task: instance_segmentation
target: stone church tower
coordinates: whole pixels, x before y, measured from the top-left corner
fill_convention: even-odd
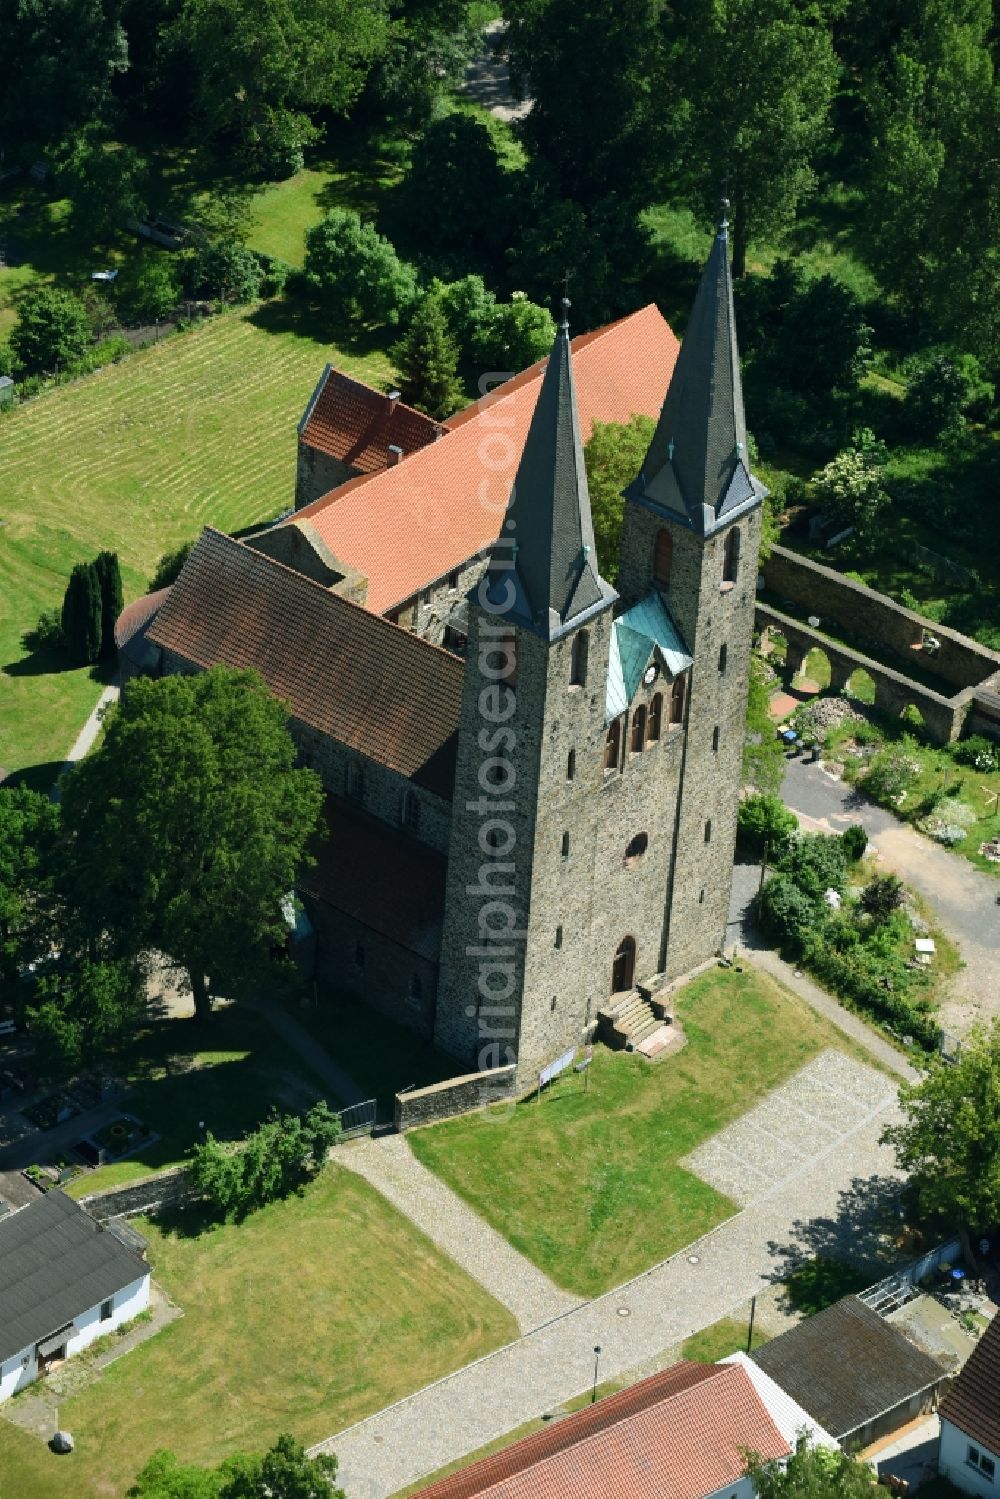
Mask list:
[[[641,985],[650,991],[716,952],[724,938],[731,877],[763,488],[749,475],[725,222],[713,246],[644,469],[626,493],[619,594],[598,574],[566,319],[550,356],[504,523],[485,576],[469,598],[468,645],[454,797],[435,1033],[439,1047],[482,1071],[517,1060],[519,1085],[586,1034],[603,1005]]]

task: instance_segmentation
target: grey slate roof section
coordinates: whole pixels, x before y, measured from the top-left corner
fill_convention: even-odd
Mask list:
[[[110,1232],[103,1229],[81,1206],[56,1189],[0,1221],[0,1363],[36,1344],[149,1272],[148,1264]]]
[[[502,617],[552,640],[615,601],[616,593],[599,575],[573,377],[568,323],[562,322],[546,368],[506,514],[502,536],[494,547],[486,586],[494,603],[513,595],[512,607],[504,609]]]
[[[761,500],[767,491],[749,472],[745,420],[729,258],[727,224],[722,220],[697,292],[688,326],[642,472],[627,491],[629,497],[661,511],[705,536]]]
[[[890,1324],[855,1297],[846,1297],[754,1351],[753,1361],[840,1443],[862,1426],[946,1378],[946,1371]]]

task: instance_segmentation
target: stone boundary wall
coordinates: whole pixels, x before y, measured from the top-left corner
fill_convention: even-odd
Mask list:
[[[888,717],[897,717],[911,704],[920,710],[929,737],[937,744],[946,744],[959,737],[975,696],[975,689],[970,687],[951,697],[945,696],[872,659],[833,640],[812,628],[770,606],[758,603],[755,609],[755,628],[763,632],[772,627],[781,631],[788,641],[788,665],[794,674],[801,669],[812,647],[820,648],[829,659],[831,670],[831,689],[841,691],[855,670],[862,668],[870,675],[875,685],[875,709]]]
[[[513,1099],[516,1089],[516,1064],[484,1072],[476,1072],[396,1095],[394,1110],[395,1129],[401,1132],[411,1128],[469,1112],[493,1102]]]
[[[186,1167],[178,1166],[118,1188],[113,1188],[79,1199],[82,1206],[100,1223],[112,1218],[136,1216],[184,1201],[192,1193]]]
[[[964,635],[897,604],[884,595],[837,572],[776,544],[762,567],[766,588],[780,600],[787,600],[822,618],[826,616],[871,649],[888,654],[899,663],[904,673],[917,652],[921,671],[941,678],[943,691],[985,684],[989,678],[1000,676],[1000,655]],[[920,649],[925,630],[941,643],[933,653]]]

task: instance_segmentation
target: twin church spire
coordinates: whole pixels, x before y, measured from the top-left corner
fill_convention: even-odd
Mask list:
[[[488,596],[510,622],[553,640],[616,600],[615,592],[598,571],[589,496],[573,376],[568,320],[569,299],[563,298],[563,317],[544,375],[500,537],[494,548],[487,578]],[[643,470],[626,492],[629,499],[662,511],[705,536],[763,498],[765,490],[750,473],[728,249],[728,225],[723,212]]]

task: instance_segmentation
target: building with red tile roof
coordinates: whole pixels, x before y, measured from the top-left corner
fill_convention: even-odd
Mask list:
[[[1000,1314],[996,1314],[941,1402],[939,1410],[941,1421],[939,1471],[957,1487],[985,1499],[992,1499],[1000,1479]]]
[[[774,1423],[743,1367],[680,1363],[569,1416],[495,1454],[418,1491],[413,1499],[707,1499],[718,1494],[749,1499],[754,1490],[745,1474],[748,1452],[770,1461],[788,1457],[792,1448]]]
[[[352,477],[379,472],[437,439],[443,428],[423,413],[403,403],[398,391],[381,392],[327,364],[299,424],[296,505],[298,509]]]

